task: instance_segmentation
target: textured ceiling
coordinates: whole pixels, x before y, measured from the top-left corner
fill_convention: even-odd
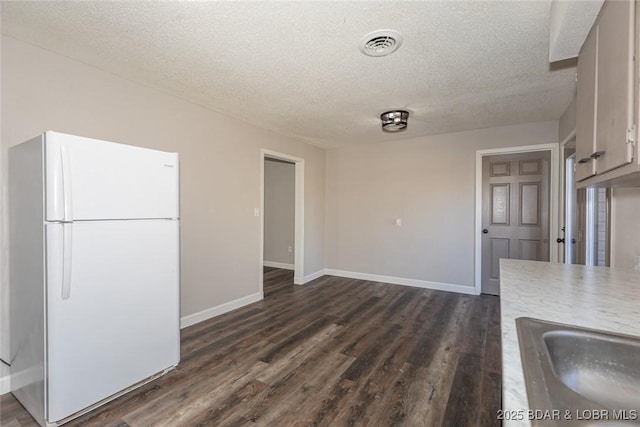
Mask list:
[[[605,0],[583,0],[579,1],[571,0],[553,0],[551,5],[550,14],[550,36],[549,61],[552,62],[577,57],[588,34],[591,29]]]
[[[2,32],[10,36],[59,53],[124,77],[145,83],[223,113],[327,147],[397,139],[535,121],[558,119],[573,97],[575,67],[549,68],[549,1],[466,1],[357,1],[113,2],[103,1],[71,2],[2,2]],[[365,57],[357,47],[364,34],[380,29],[394,29],[404,36],[404,45],[389,57]],[[397,107],[411,111],[408,130],[399,134],[384,134],[380,128],[379,113]]]

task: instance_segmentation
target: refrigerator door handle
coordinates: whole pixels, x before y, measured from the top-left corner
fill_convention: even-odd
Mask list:
[[[70,159],[66,144],[60,143],[61,164],[63,187],[63,207],[64,222],[69,222],[73,221],[73,213],[72,206],[73,206],[71,178]]]
[[[72,224],[68,223],[62,224],[63,232],[63,241],[62,239],[63,252],[62,285],[62,300],[70,299],[72,265]]]

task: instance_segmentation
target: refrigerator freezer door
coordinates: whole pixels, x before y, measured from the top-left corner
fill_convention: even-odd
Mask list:
[[[55,221],[133,219],[164,218],[178,218],[178,154],[170,153],[92,139],[53,132],[47,132],[45,137],[46,189],[46,221]]]
[[[179,294],[178,221],[166,220],[92,221],[69,224],[51,223],[46,225],[47,249],[47,327],[48,349],[47,372],[47,418],[49,422],[56,422],[169,367],[176,365],[179,360]],[[71,263],[64,264],[65,235],[72,239]],[[63,297],[63,277],[66,273],[71,275],[68,300]],[[72,233],[65,233],[65,227],[72,227]],[[69,265],[70,271],[63,271],[65,265]]]

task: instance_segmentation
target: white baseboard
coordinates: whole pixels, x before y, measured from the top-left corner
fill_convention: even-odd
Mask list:
[[[475,287],[462,285],[437,282],[380,275],[356,272],[332,269],[325,269],[324,272],[326,275],[330,275],[349,278],[386,283],[436,290],[476,295]]]
[[[182,329],[195,324],[220,315],[252,303],[259,301],[263,299],[263,293],[258,292],[208,309],[180,318],[180,328]]]
[[[9,367],[4,364],[0,362],[0,395],[10,392],[10,373],[9,375],[10,370]]]
[[[11,376],[8,375],[0,377],[0,395],[10,392],[10,377]]]
[[[285,263],[272,261],[263,261],[263,265],[266,267],[278,268],[283,269],[290,270],[294,270],[295,268],[294,264]]]
[[[11,376],[9,367],[4,365],[0,371],[0,394],[4,394],[11,391],[17,390],[31,384],[44,381],[44,370],[43,366],[30,368],[26,370],[15,372]]]
[[[305,276],[303,278],[302,284],[305,284],[316,279],[325,275],[325,269],[322,269],[315,272]]]

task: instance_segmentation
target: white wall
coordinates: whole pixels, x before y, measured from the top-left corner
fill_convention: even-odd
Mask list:
[[[503,127],[337,149],[327,152],[327,196],[326,251],[327,267],[333,269],[466,286],[474,286],[474,234],[475,150],[558,142],[558,121],[545,122]],[[402,218],[402,227],[394,227],[394,218]]]
[[[264,262],[275,262],[293,265],[294,261],[295,213],[295,164],[287,163],[266,158],[264,173]],[[287,250],[290,246],[291,251]]]
[[[638,214],[640,211],[640,188],[613,188],[612,193],[611,245],[611,267],[627,268],[631,269],[635,267],[635,260],[636,256],[640,256],[640,218]]]
[[[1,143],[3,160],[7,148],[48,130],[53,130],[139,146],[179,152],[181,164],[181,315],[188,315],[259,292],[260,252],[260,218],[254,217],[254,208],[260,207],[260,185],[261,147],[305,159],[305,276],[324,268],[325,151],[289,137],[255,127],[145,86],[96,69],[62,56],[7,37],[2,37],[2,116]],[[6,215],[2,215],[1,257],[3,298],[1,312],[6,313],[5,289],[7,285]],[[2,208],[6,207],[6,198],[3,193]],[[3,164],[3,186],[6,168]]]
[[[576,126],[576,98],[575,95],[573,99],[559,120],[559,142],[562,142],[571,132],[575,130]]]
[[[7,254],[9,245],[8,238],[9,233],[6,219],[8,214],[8,207],[5,201],[8,200],[8,190],[6,182],[8,176],[6,152],[2,143],[1,133],[3,128],[2,117],[3,110],[2,106],[3,102],[0,102],[0,358],[10,364],[9,346],[10,338],[8,333],[9,313],[8,305],[9,295],[8,278],[9,280],[8,262],[8,258]],[[0,362],[0,390],[3,390],[2,377],[8,378],[8,367]],[[2,70],[2,44],[0,41],[0,79]],[[3,94],[1,79],[0,81],[0,101]],[[8,380],[4,383],[5,389],[8,388]],[[0,8],[0,19],[1,17],[1,6]]]

